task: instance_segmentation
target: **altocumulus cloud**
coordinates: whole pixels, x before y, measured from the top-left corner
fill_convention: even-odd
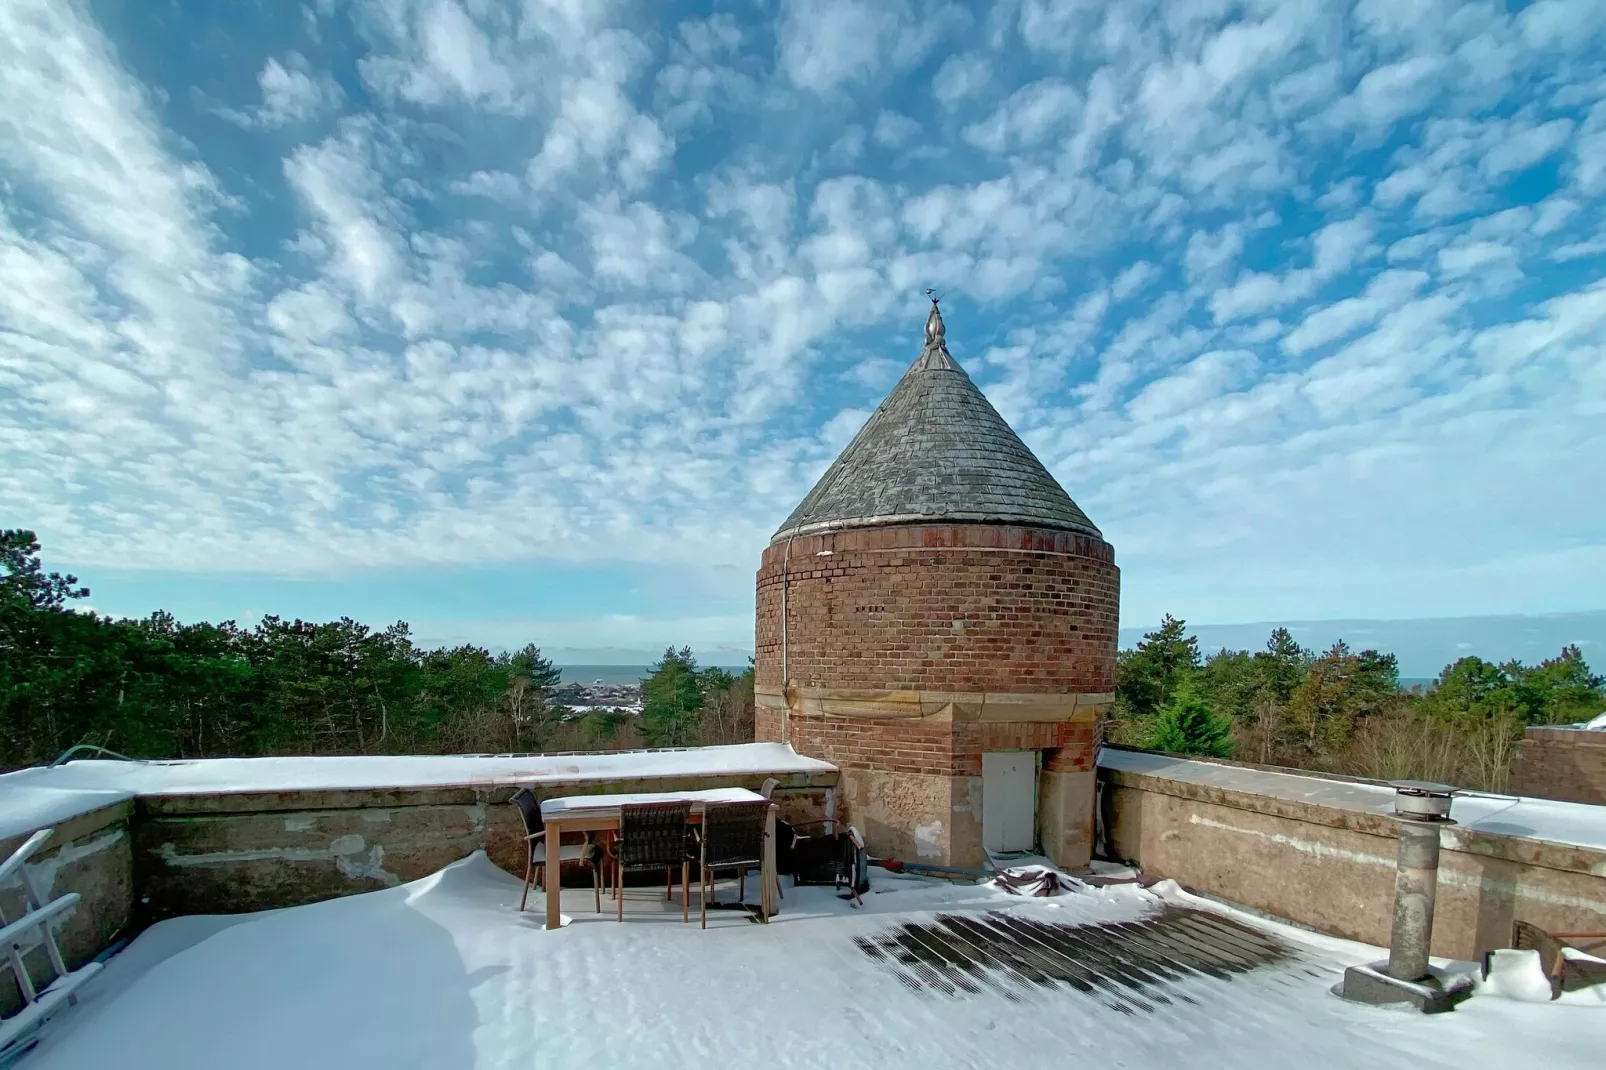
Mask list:
[[[44,533],[53,554],[80,567],[302,576],[551,562],[603,569],[668,563],[702,577],[739,623],[760,546],[917,349],[923,286],[946,290],[954,352],[1115,544],[1126,572],[1126,618],[1143,623],[1170,607],[1210,620],[1580,609],[1606,605],[1606,282],[1606,6],[1596,0],[1279,2],[778,3],[707,16],[666,4],[358,0],[255,13],[196,9],[156,34],[137,6],[113,10],[61,0],[12,0],[0,21],[0,514]]]

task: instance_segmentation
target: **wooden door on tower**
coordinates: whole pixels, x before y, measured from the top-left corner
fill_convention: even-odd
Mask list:
[[[1027,851],[1036,847],[1035,822],[1037,798],[1037,753],[1033,751],[983,752],[983,798],[982,829],[985,849],[996,852]]]

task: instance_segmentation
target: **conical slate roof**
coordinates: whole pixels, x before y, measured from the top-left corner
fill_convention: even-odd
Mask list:
[[[1078,531],[1102,537],[1100,532],[1002,418],[946,349],[944,324],[934,301],[922,353],[839,457],[774,535],[771,542],[827,530],[899,523],[942,522],[993,522]]]

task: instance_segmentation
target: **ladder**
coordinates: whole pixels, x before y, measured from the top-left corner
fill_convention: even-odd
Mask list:
[[[75,892],[47,901],[40,891],[37,880],[24,864],[52,835],[53,829],[38,830],[0,865],[0,887],[19,877],[25,894],[23,912],[17,920],[9,921],[0,911],[0,953],[4,953],[24,1001],[21,1009],[11,1017],[0,1017],[0,1065],[24,1049],[23,1040],[62,1004],[76,1002],[75,990],[102,967],[94,961],[69,972],[50,922],[77,905],[81,897]],[[37,945],[43,945],[54,977],[42,990],[36,986],[25,961],[26,953]]]

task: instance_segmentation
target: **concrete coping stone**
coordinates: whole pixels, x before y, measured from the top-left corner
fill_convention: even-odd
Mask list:
[[[1384,785],[1292,770],[1277,771],[1108,746],[1101,751],[1098,764],[1100,778],[1119,786],[1397,840],[1400,820],[1392,814],[1392,790]],[[1541,800],[1473,794],[1456,800],[1452,813],[1458,824],[1444,828],[1444,849],[1589,876],[1606,876],[1606,808]],[[1538,818],[1533,826],[1520,823],[1525,814],[1512,813],[1521,804],[1533,811],[1563,815],[1548,830]],[[1581,841],[1568,843],[1569,834]]]
[[[422,806],[491,805],[507,803],[519,788],[529,786],[540,799],[567,794],[618,794],[649,784],[656,790],[694,790],[711,786],[760,787],[765,779],[773,777],[781,781],[777,791],[797,792],[835,787],[840,775],[834,770],[808,773],[765,772],[601,779],[583,778],[526,784],[490,781],[458,785],[398,786],[379,788],[311,789],[271,792],[155,793],[141,795],[137,801],[141,816],[160,817],[196,816],[265,812]]]
[[[68,817],[48,826],[54,829],[54,833],[33,858],[35,862],[43,860],[70,843],[86,838],[108,827],[127,822],[134,812],[134,802],[130,799],[123,799],[104,806]],[[12,837],[0,838],[0,859],[6,858],[38,829],[34,829]]]

